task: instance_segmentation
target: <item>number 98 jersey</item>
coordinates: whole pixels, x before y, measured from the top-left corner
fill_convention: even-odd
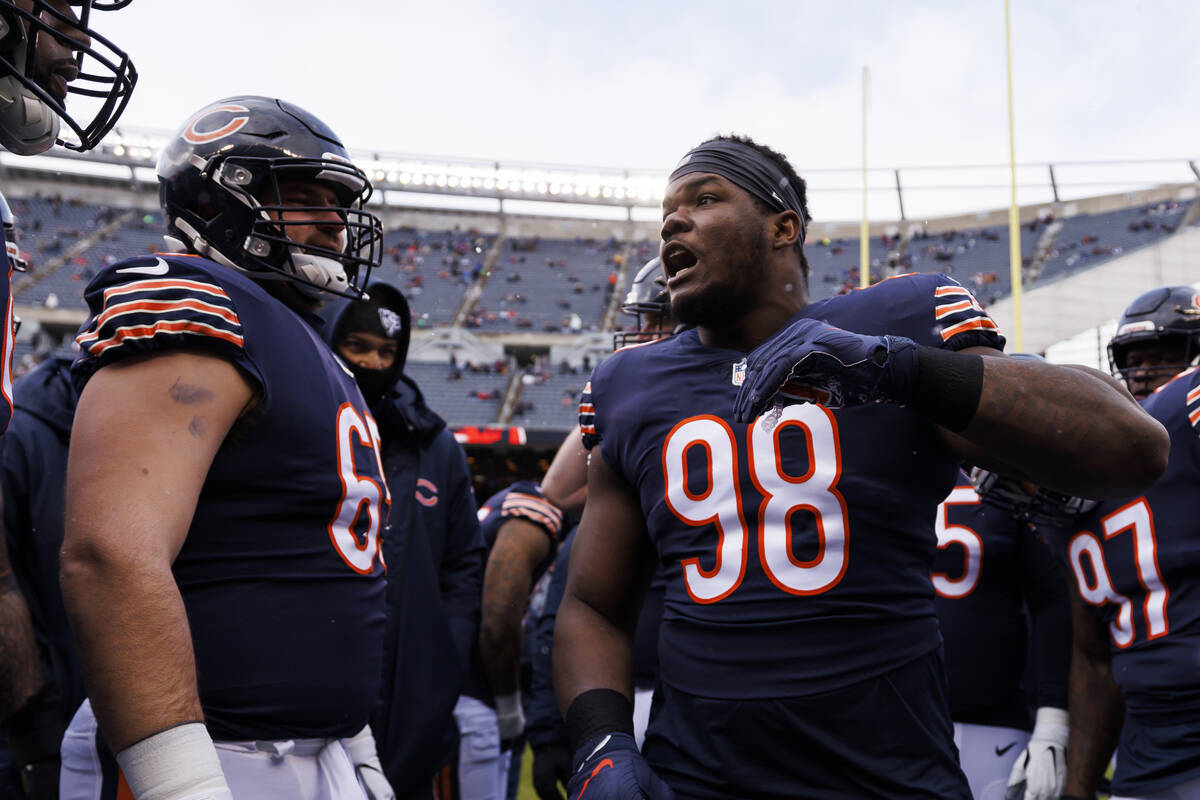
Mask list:
[[[378,538],[391,504],[380,464],[377,429],[352,375],[323,342],[310,323],[244,275],[198,257],[160,254],[121,262],[102,271],[85,290],[91,315],[76,339],[82,349],[72,371],[79,391],[95,371],[123,358],[152,352],[205,351],[233,362],[258,386],[256,406],[235,424],[216,455],[198,499],[191,526],[172,569],[186,608],[193,641],[200,698],[209,730],[215,740],[265,740],[351,736],[363,727],[379,694],[384,620],[384,566]]]
[[[597,367],[580,403],[585,446],[597,447],[609,466],[636,490],[667,586],[659,649],[662,680],[685,692],[709,698],[742,699],[802,696],[843,687],[880,675],[941,645],[929,574],[936,544],[935,510],[954,484],[958,464],[929,422],[903,406],[876,404],[831,410],[805,401],[785,406],[776,423],[768,414],[747,425],[732,421],[744,353],[703,346],[694,329],[668,339],[625,348]],[[924,345],[957,349],[979,345],[1003,348],[1003,338],[967,290],[943,275],[909,275],[810,305],[797,316],[815,318],[861,334],[906,336]]]

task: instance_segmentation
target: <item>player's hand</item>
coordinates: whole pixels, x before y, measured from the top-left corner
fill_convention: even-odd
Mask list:
[[[575,755],[575,770],[567,786],[568,800],[674,800],[675,794],[666,783],[654,774],[642,756],[633,737],[624,733],[611,733],[588,741]]]
[[[359,782],[366,794],[368,800],[395,800],[396,795],[384,773],[377,751],[377,747],[370,726],[368,725],[352,738],[342,740],[354,766]]]
[[[563,794],[558,785],[566,786],[571,778],[571,754],[567,746],[555,744],[533,748],[532,784],[539,800],[563,800]]]
[[[1065,752],[1069,727],[1067,710],[1049,707],[1038,708],[1034,730],[1025,748],[1018,756],[1009,777],[1006,800],[1058,800],[1064,788],[1066,780]]]
[[[802,318],[789,324],[748,354],[745,377],[734,406],[735,417],[740,422],[749,422],[770,406],[776,394],[789,382],[811,390],[814,397],[829,408],[879,401],[908,402],[917,379],[917,344],[910,339],[892,336],[869,336],[852,333],[815,319]]]

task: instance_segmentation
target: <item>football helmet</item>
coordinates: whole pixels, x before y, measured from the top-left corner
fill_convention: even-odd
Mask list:
[[[1064,524],[1096,507],[1097,501],[1066,495],[1043,488],[1038,488],[1030,484],[974,466],[969,472],[970,479],[983,502],[1009,512],[1019,522],[1036,523]]]
[[[1193,287],[1180,285],[1160,287],[1140,295],[1126,308],[1118,322],[1116,333],[1108,344],[1108,353],[1111,371],[1123,379],[1127,385],[1138,380],[1152,384],[1161,383],[1189,367],[1200,353],[1200,294]],[[1128,357],[1131,346],[1147,342],[1176,344],[1183,355],[1180,363],[1128,367]]]
[[[619,331],[614,334],[614,349],[637,343],[664,338],[672,335],[674,331],[669,328],[661,328],[650,330],[642,330],[642,314],[648,314],[665,315],[670,318],[669,292],[666,286],[666,278],[660,258],[656,257],[648,262],[636,273],[620,309],[623,313],[634,315],[637,321],[637,328],[632,331]]]
[[[57,142],[72,150],[85,151],[94,147],[108,133],[126,107],[137,80],[137,72],[126,53],[89,27],[91,11],[114,11],[127,7],[132,0],[0,0],[0,145],[14,153],[27,156],[43,152]],[[51,46],[70,57],[38,65],[39,41],[43,49]],[[75,140],[58,138],[62,122],[72,131]],[[85,106],[72,115],[66,108],[66,96],[74,96],[71,106]]]
[[[16,240],[15,217],[6,199],[0,193],[0,225],[2,227],[8,261],[12,271],[23,272],[27,271],[28,262],[21,257],[19,247]]]
[[[239,95],[210,104],[192,116],[164,149],[157,164],[161,200],[168,224],[168,243],[247,273],[260,280],[289,280],[309,298],[322,291],[350,297],[361,297],[371,272],[382,260],[382,221],[364,208],[373,188],[365,173],[352,163],[345,148],[331,129],[309,112],[279,99]],[[342,250],[295,242],[288,232],[294,226],[314,226],[314,219],[328,219],[335,214],[345,234]],[[337,205],[285,205],[280,183],[316,183],[335,192]]]

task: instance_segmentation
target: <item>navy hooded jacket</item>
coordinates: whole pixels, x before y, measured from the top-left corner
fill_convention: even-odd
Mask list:
[[[80,667],[62,598],[59,581],[59,552],[63,540],[65,484],[69,438],[78,397],[70,378],[70,359],[50,358],[18,381],[14,388],[14,413],[10,427],[3,439],[3,494],[5,535],[13,569],[27,600],[47,677],[60,691],[64,723],[68,721],[85,696]]]
[[[383,466],[394,504],[382,542],[387,570],[388,623],[385,643],[383,693],[371,721],[385,773],[399,796],[428,785],[438,769],[450,759],[458,735],[452,712],[463,683],[471,647],[478,636],[481,588],[486,553],[476,514],[476,506],[465,454],[442,419],[427,406],[416,383],[403,374],[412,317],[402,293],[385,283],[373,283],[368,290],[370,296],[397,313],[402,322],[392,388],[379,397],[366,397],[379,428],[383,449]],[[351,301],[337,300],[322,309],[326,339],[336,351]]]

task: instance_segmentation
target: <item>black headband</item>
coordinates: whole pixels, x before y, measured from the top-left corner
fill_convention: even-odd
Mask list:
[[[797,189],[774,161],[753,147],[734,140],[713,140],[699,145],[684,156],[669,177],[669,183],[687,174],[702,172],[720,175],[751,194],[776,211],[793,210],[800,218],[800,244],[805,240],[807,223]]]

